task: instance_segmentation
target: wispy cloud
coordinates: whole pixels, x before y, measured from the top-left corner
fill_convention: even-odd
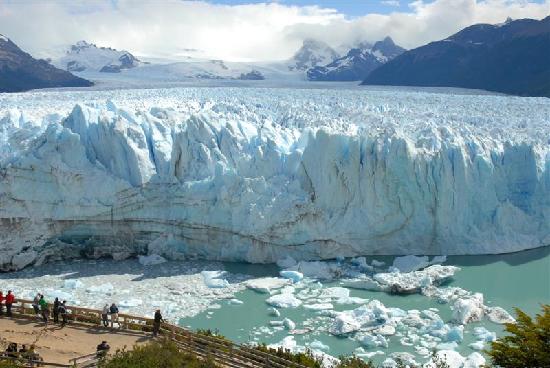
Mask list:
[[[433,40],[442,39],[468,25],[481,22],[494,23],[503,22],[509,15],[513,18],[541,18],[550,14],[550,0],[538,3],[521,0],[457,0],[413,1],[408,11],[395,11],[390,14],[369,14],[351,19],[333,9],[316,6],[296,6],[281,2],[271,2],[242,5],[222,5],[199,1],[186,1],[170,0],[161,2],[152,0],[82,1],[16,1],[0,0],[0,32],[8,36],[33,54],[44,55],[44,51],[60,45],[67,45],[81,39],[102,45],[128,50],[140,55],[156,56],[161,55],[177,55],[184,49],[200,49],[203,56],[232,60],[274,60],[288,58],[300,46],[303,39],[310,37],[317,38],[335,46],[363,41],[375,41],[389,35],[398,43],[409,49]]]
[[[398,7],[400,6],[400,4],[399,0],[382,0],[381,3],[382,4],[387,6]]]

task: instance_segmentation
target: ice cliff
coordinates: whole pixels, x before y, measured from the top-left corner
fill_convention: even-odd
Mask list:
[[[130,91],[56,92],[0,96],[0,268],[6,270],[51,260],[85,256],[123,258],[136,254],[156,253],[174,259],[186,257],[271,263],[288,255],[298,259],[317,259],[370,254],[471,254],[508,252],[550,244],[550,130],[548,123],[550,104],[547,100],[494,96],[475,96],[380,90],[203,89],[134,90]]]

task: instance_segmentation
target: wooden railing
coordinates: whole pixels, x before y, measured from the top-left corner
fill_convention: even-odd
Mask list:
[[[194,332],[172,324],[163,323],[159,334],[168,338],[176,343],[180,350],[197,355],[203,358],[213,360],[223,367],[238,368],[307,368],[302,365],[288,360],[274,354],[261,351],[250,346],[237,344],[214,335],[207,335]],[[67,319],[70,324],[101,326],[102,322],[101,311],[93,309],[71,306],[66,306],[67,312]],[[148,333],[153,331],[153,319],[120,313],[119,318],[119,327],[124,330],[140,333]],[[31,300],[17,300],[12,309],[14,317],[28,318],[34,318],[35,314]],[[97,360],[94,353],[71,360],[72,365],[50,365],[61,367],[91,367]],[[42,363],[45,367],[47,363]]]

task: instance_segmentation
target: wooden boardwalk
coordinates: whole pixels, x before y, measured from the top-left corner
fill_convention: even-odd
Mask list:
[[[163,323],[160,334],[174,341],[182,351],[192,353],[204,358],[211,358],[222,367],[237,368],[286,368],[306,368],[301,365],[287,360],[274,354],[262,352],[245,345],[241,345],[215,336],[209,336],[190,331],[175,325]],[[110,328],[101,327],[101,311],[93,309],[71,306],[67,306],[69,323],[62,329],[67,331],[79,329],[81,333],[96,334],[102,330],[102,339],[109,341],[113,350],[119,347],[112,344],[110,338],[121,334],[134,337],[126,341],[143,342],[151,339],[153,321],[152,319],[125,314],[119,314],[119,327],[112,332]],[[19,300],[13,306],[13,314],[12,321],[37,321],[32,306],[32,301],[26,300]],[[61,367],[94,367],[96,362],[95,351],[94,353],[74,358],[64,364],[57,362],[44,362],[42,366]],[[59,325],[49,324],[54,326],[59,329]],[[28,366],[33,366],[30,361]],[[39,331],[41,327],[36,327]]]

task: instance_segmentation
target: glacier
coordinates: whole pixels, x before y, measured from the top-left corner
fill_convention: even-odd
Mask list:
[[[0,96],[0,270],[13,270],[49,261],[84,257],[124,259],[131,256],[157,254],[169,259],[203,259],[268,263],[290,257],[302,261],[366,255],[424,255],[487,254],[511,252],[550,244],[550,102],[546,99],[384,88],[309,89],[220,87],[87,91],[44,91]]]

